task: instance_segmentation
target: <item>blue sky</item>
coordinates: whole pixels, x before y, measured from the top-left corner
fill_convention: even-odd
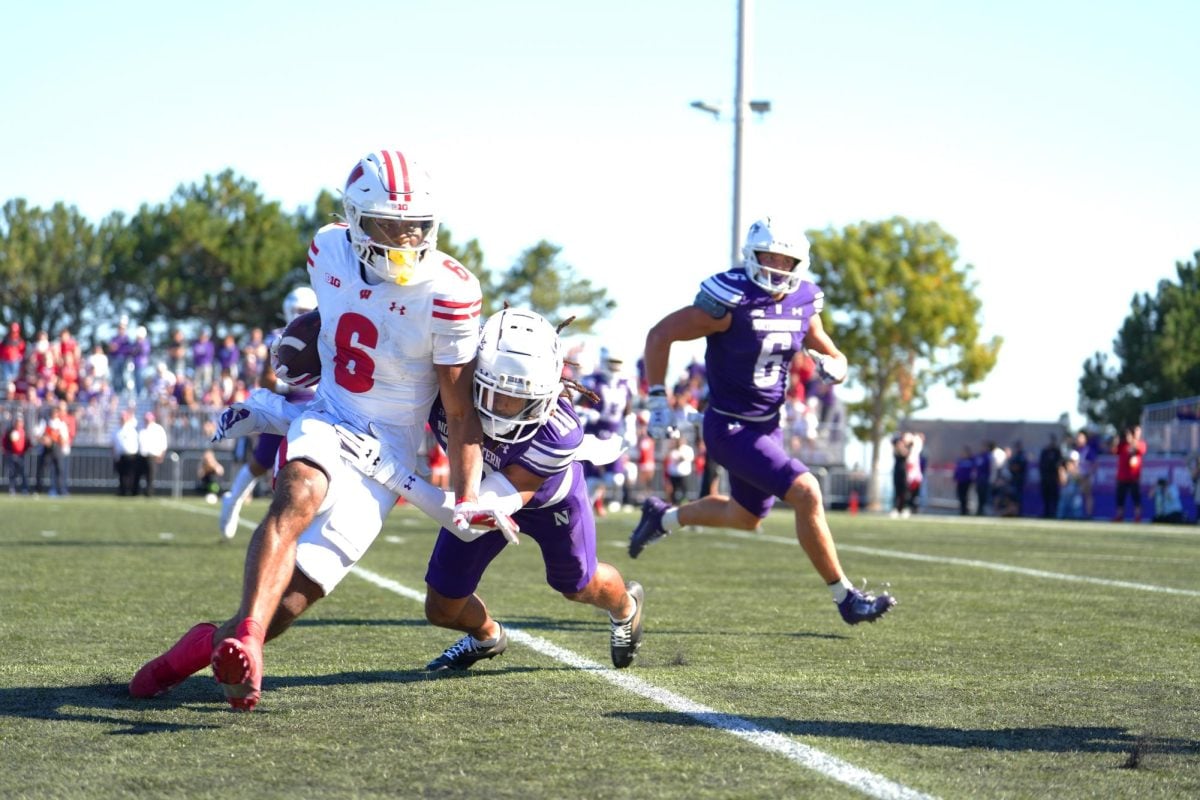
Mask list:
[[[310,203],[321,188],[335,189],[357,157],[382,146],[408,147],[431,163],[455,239],[478,238],[491,268],[506,269],[522,250],[543,238],[563,246],[563,260],[611,292],[621,309],[602,329],[604,342],[636,358],[652,321],[691,300],[701,279],[726,266],[730,247],[733,124],[689,108],[691,100],[732,104],[737,3],[733,0],[627,0],[582,4],[538,1],[344,4],[293,2],[174,4],[116,1],[104,4],[40,2],[6,16],[0,71],[6,123],[0,127],[0,201],[22,196],[37,206],[64,200],[92,219],[166,200],[177,186],[231,167],[290,210]],[[1074,410],[1081,365],[1094,351],[1108,351],[1135,293],[1152,292],[1200,247],[1200,62],[1194,51],[1200,4],[1180,2],[862,2],[854,4],[761,0],[752,3],[749,96],[772,101],[773,111],[746,124],[743,222],[765,213],[793,216],[808,229],[900,216],[937,222],[959,241],[960,263],[971,264],[983,307],[983,335],[1006,338],[999,365],[970,404],[938,391],[923,418],[1052,420]],[[699,348],[676,345],[678,365]]]

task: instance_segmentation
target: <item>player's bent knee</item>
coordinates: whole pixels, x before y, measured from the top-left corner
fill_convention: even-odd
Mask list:
[[[819,480],[810,472],[799,476],[793,483],[784,500],[797,511],[809,512],[822,507],[823,500]]]

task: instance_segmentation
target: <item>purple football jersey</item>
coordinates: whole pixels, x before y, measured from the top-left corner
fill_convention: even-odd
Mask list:
[[[535,474],[547,478],[524,509],[541,508],[556,498],[574,458],[575,452],[583,441],[583,427],[568,399],[561,396],[547,423],[543,425],[531,439],[515,444],[502,443],[485,436],[481,447],[486,472],[499,471],[515,463]],[[439,396],[431,409],[430,424],[443,449],[447,446],[448,431],[444,409]]]
[[[736,269],[713,275],[701,284],[701,292],[727,308],[733,317],[729,330],[707,336],[705,360],[710,396],[710,406],[728,415],[751,419],[765,419],[777,414],[784,399],[789,365],[794,354],[801,350],[813,316],[819,314],[823,307],[823,292],[813,283],[804,280],[796,291],[777,300],[752,282],[742,270]]]
[[[603,372],[595,372],[581,381],[584,386],[598,395],[599,401],[594,403],[585,397],[582,402],[595,407],[598,412],[598,418],[585,424],[585,432],[604,438],[623,433],[625,425],[625,412],[632,404],[635,392],[628,378]]]

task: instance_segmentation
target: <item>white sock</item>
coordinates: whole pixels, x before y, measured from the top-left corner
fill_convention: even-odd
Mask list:
[[[256,476],[252,473],[248,464],[243,464],[239,471],[235,477],[230,489],[233,502],[238,503],[243,502],[253,491],[254,486],[260,476]]]
[[[669,532],[676,530],[682,527],[678,518],[678,507],[673,507],[663,513],[662,522],[663,529]]]
[[[636,616],[638,608],[636,597],[629,595],[634,605],[633,611],[625,618],[618,620],[610,613],[610,620],[615,624],[624,624],[629,622]]]
[[[829,584],[828,585],[833,594],[834,602],[840,604],[845,598],[853,587],[852,583],[848,581],[846,577],[843,576],[838,580]]]
[[[499,632],[494,636],[485,640],[481,640],[473,636],[471,637],[480,647],[491,647],[498,643],[500,636]]]

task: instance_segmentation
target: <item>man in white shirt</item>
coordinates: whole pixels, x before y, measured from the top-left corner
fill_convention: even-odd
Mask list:
[[[155,477],[158,465],[162,463],[168,447],[167,432],[156,420],[153,412],[146,412],[144,416],[144,426],[138,433],[137,477],[135,483],[135,492],[140,483],[142,492],[147,498],[153,495]]]
[[[113,433],[112,440],[114,467],[118,477],[118,496],[135,496],[137,486],[137,464],[139,448],[139,439],[136,418],[133,411],[127,409],[121,412],[121,426]]]

